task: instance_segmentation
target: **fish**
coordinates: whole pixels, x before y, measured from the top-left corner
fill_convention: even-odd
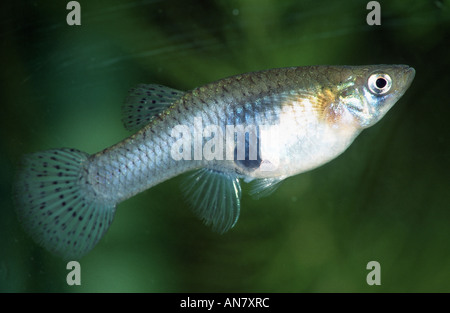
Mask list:
[[[217,233],[225,233],[235,226],[240,214],[241,204],[241,182],[249,183],[251,196],[258,198],[269,196],[287,178],[317,168],[342,154],[363,130],[376,124],[402,96],[412,83],[415,75],[414,68],[404,65],[330,66],[321,65],[271,69],[237,75],[215,81],[186,92],[156,84],[141,84],[129,91],[122,108],[123,123],[133,134],[122,141],[95,154],[89,154],[73,148],[54,149],[32,153],[23,157],[13,188],[17,214],[26,232],[41,246],[64,259],[78,260],[95,247],[111,225],[118,204],[139,193],[183,173],[190,172],[181,189],[196,214]]]

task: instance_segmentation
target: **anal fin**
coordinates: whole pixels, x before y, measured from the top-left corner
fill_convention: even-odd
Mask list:
[[[203,168],[193,173],[185,182],[183,186],[183,190],[188,200],[193,207],[194,211],[206,224],[211,226],[213,230],[219,233],[224,233],[233,227],[236,223],[239,217],[240,209],[241,189],[239,180],[234,174],[215,170],[207,168]]]

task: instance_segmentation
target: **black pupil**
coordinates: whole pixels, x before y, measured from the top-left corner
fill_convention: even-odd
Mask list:
[[[387,81],[383,78],[378,78],[375,83],[378,88],[380,89],[384,88],[387,84]]]

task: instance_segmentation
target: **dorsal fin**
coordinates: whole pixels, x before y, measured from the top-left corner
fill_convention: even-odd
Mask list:
[[[165,110],[174,102],[183,96],[184,92],[164,86],[155,84],[141,84],[130,90],[122,108],[122,120],[126,129],[130,131],[136,131],[148,124],[152,119],[152,118]]]

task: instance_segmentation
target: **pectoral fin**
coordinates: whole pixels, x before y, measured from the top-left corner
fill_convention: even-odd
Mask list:
[[[224,233],[233,227],[236,223],[239,217],[240,211],[240,207],[241,189],[239,179],[233,173],[229,173],[206,168],[203,168],[193,173],[188,179],[183,186],[183,190],[188,200],[193,207],[194,211],[206,224],[211,226],[213,230],[219,233]]]

